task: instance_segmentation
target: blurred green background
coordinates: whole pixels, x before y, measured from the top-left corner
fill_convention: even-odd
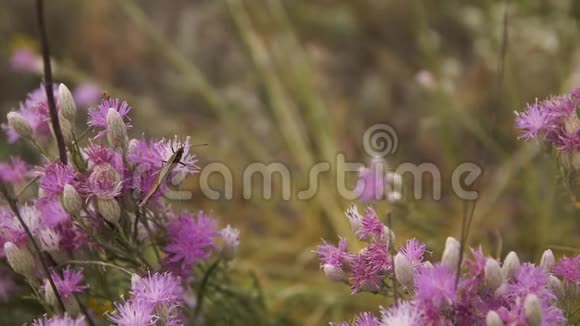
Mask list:
[[[547,246],[560,255],[572,255],[580,249],[580,211],[563,186],[556,161],[536,145],[517,141],[513,110],[522,110],[527,103],[580,86],[580,2],[572,0],[493,1],[423,0],[228,0],[164,1],[102,0],[98,1],[46,0],[49,35],[57,80],[73,87],[90,81],[112,96],[126,98],[132,107],[133,136],[156,136],[191,135],[194,144],[209,143],[208,147],[196,148],[202,167],[211,162],[224,162],[239,180],[244,167],[253,162],[283,162],[291,169],[295,187],[305,186],[309,167],[316,162],[333,161],[337,153],[344,153],[348,161],[366,163],[369,159],[362,146],[363,131],[377,123],[387,123],[397,130],[399,144],[397,152],[386,159],[393,166],[403,162],[436,164],[442,172],[443,186],[442,200],[413,200],[409,193],[397,207],[378,206],[381,212],[394,211],[393,227],[399,244],[412,236],[426,242],[433,258],[439,258],[446,236],[459,236],[463,204],[451,191],[449,179],[454,167],[465,161],[479,163],[485,171],[478,185],[480,194],[469,241],[472,246],[482,244],[489,255],[504,255],[513,248],[526,260],[537,260]],[[189,179],[184,187],[194,191],[194,199],[174,205],[213,210],[223,222],[242,228],[242,251],[234,266],[240,274],[254,272],[264,289],[269,308],[276,314],[291,316],[305,325],[317,325],[350,317],[353,312],[376,308],[385,298],[366,294],[351,297],[349,288],[325,280],[312,251],[322,237],[335,241],[338,235],[350,237],[344,211],[351,203],[337,195],[332,175],[323,176],[317,196],[309,201],[285,200],[276,192],[271,200],[243,200],[240,182],[235,183],[233,200],[208,200],[199,189],[198,178]],[[38,49],[33,0],[3,0],[0,7],[0,107],[5,114],[41,82],[37,74],[14,71],[9,60],[17,48]],[[5,158],[19,151],[32,158],[32,150],[23,145],[9,145],[2,139],[0,152]],[[351,186],[355,182],[356,174],[349,176]],[[219,177],[211,182],[219,189]]]

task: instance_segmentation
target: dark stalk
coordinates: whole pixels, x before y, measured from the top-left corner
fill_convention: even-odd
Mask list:
[[[461,227],[460,246],[460,250],[457,268],[455,278],[455,289],[457,289],[461,270],[461,266],[464,258],[464,253],[471,225],[477,202],[477,200],[473,201],[464,201],[462,223]]]
[[[50,59],[50,51],[48,41],[46,28],[44,20],[44,11],[43,0],[36,0],[37,18],[41,44],[44,69],[44,85],[47,98],[51,122],[53,130],[56,140],[59,152],[59,157],[61,162],[66,165],[67,163],[67,152],[57,112],[53,89],[53,83]]]
[[[16,200],[9,194],[9,191],[5,184],[0,182],[0,191],[7,202],[9,206],[17,218],[31,242],[38,257],[40,261],[44,272],[53,290],[60,308],[63,313],[66,312],[65,306],[52,277],[47,264],[38,245],[35,240],[30,230],[23,220],[21,215],[16,204]]]

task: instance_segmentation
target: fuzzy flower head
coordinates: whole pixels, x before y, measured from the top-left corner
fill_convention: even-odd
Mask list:
[[[225,259],[229,260],[233,259],[236,255],[240,242],[240,232],[238,229],[234,228],[229,225],[225,226],[227,227],[220,231],[220,235],[222,240],[222,255]]]
[[[20,159],[16,157],[12,157],[9,162],[0,162],[0,179],[4,182],[11,183],[15,184],[24,181],[29,172],[28,166],[25,162]]]
[[[121,154],[101,144],[90,143],[87,147],[83,149],[83,153],[87,160],[89,164],[89,169],[92,169],[96,166],[103,164],[109,164],[114,167],[116,171],[120,172],[124,170],[123,159]]]
[[[83,83],[76,87],[73,92],[73,96],[76,103],[77,104],[82,107],[86,107],[97,103],[100,98],[102,94],[100,87],[94,84],[90,83]]]
[[[380,326],[379,321],[376,316],[369,312],[364,312],[356,316],[351,325],[354,326]]]
[[[51,135],[50,128],[50,120],[48,104],[44,85],[41,86],[28,94],[26,99],[17,112],[28,122],[32,129],[33,136],[38,139],[43,140],[50,139]],[[7,125],[5,124],[1,126],[5,130],[9,143],[14,143],[20,138],[16,131]],[[54,84],[53,89],[55,101],[57,101],[58,85]],[[58,103],[56,103],[57,109],[58,111]]]
[[[215,246],[214,238],[219,235],[217,228],[217,222],[209,215],[201,211],[195,217],[188,213],[181,214],[177,219],[170,222],[168,226],[168,234],[169,244],[163,249],[167,254],[167,262],[170,268],[174,269],[178,272],[189,274],[191,267],[199,261],[207,259],[210,255]]]
[[[102,199],[111,199],[120,195],[123,185],[121,175],[115,170],[113,166],[107,163],[96,165],[88,179],[88,190],[90,194]]]
[[[178,303],[182,301],[183,297],[183,291],[180,278],[169,273],[154,273],[156,274],[141,277],[136,274],[133,275],[131,281],[132,285],[131,290],[132,300],[143,301],[154,305],[159,304]]]
[[[50,163],[43,168],[40,173],[39,186],[45,192],[45,196],[50,197],[58,196],[63,192],[65,184],[74,184],[77,173],[74,168],[68,165],[63,165],[60,161],[58,162]]]
[[[516,120],[516,127],[522,131],[520,138],[527,140],[538,137],[541,133],[554,130],[555,126],[555,118],[549,111],[544,109],[543,103],[534,103],[536,104],[529,105],[526,111],[521,113],[517,113]]]
[[[159,318],[153,313],[154,306],[151,304],[144,301],[130,300],[122,303],[115,303],[115,307],[116,311],[113,313],[108,315],[109,320],[118,326],[154,326]]]
[[[380,200],[385,197],[386,182],[385,177],[385,162],[381,159],[374,159],[368,168],[364,167],[359,170],[359,177],[354,192],[362,202],[366,202]]]
[[[42,70],[42,63],[40,57],[30,49],[26,47],[20,47],[15,50],[12,54],[10,60],[10,64],[11,68],[17,71],[22,71],[26,72],[37,73]]]
[[[547,288],[549,278],[545,271],[541,268],[537,267],[530,263],[524,263],[515,273],[513,279],[507,286],[506,295],[509,299],[515,300],[517,297],[522,299],[532,293],[542,300],[546,302],[555,298],[554,294]]]
[[[425,253],[426,245],[420,242],[417,239],[414,238],[407,240],[406,245],[400,249],[400,252],[407,257],[410,261],[412,265],[415,270],[422,265],[424,253]]]
[[[54,281],[59,293],[63,298],[67,298],[76,293],[81,293],[89,287],[82,282],[84,282],[84,278],[83,274],[79,271],[73,270],[68,265],[65,269],[60,272],[51,271],[51,276]],[[44,285],[44,289],[51,286],[46,280]]]
[[[126,129],[132,128],[128,114],[131,109],[127,102],[116,98],[104,98],[101,102],[96,108],[89,109],[89,115],[88,126],[96,128],[101,129],[94,138],[100,138],[106,135],[107,123],[107,117],[108,113],[111,108],[116,110],[124,121]]]
[[[195,154],[190,153],[191,144],[190,137],[186,137],[185,141],[181,141],[176,135],[173,139],[167,139],[163,138],[159,140],[152,140],[148,143],[144,138],[136,141],[129,151],[128,156],[130,162],[137,165],[144,164],[157,171],[162,168],[165,164],[172,163],[171,159],[175,157],[177,151],[183,148],[183,152],[180,163],[175,165],[174,171],[191,174],[198,172],[197,161]]]
[[[553,267],[552,272],[556,275],[561,276],[565,280],[573,283],[580,284],[580,255],[573,257],[565,257],[561,258],[559,262]]]
[[[422,314],[420,310],[414,305],[407,301],[404,301],[388,309],[381,308],[381,326],[410,326],[421,325]]]
[[[455,277],[453,272],[447,267],[443,265],[436,265],[431,268],[422,268],[415,278],[415,287],[416,293],[415,298],[417,302],[439,307],[450,304],[456,299],[455,284]]]
[[[366,290],[375,291],[381,288],[383,279],[386,277],[387,272],[392,269],[392,258],[389,253],[387,244],[383,242],[377,242],[371,244],[359,254],[355,256],[352,260],[351,268],[352,270],[351,280],[353,284],[353,292],[356,293],[362,290]]]
[[[378,216],[374,209],[370,207],[368,207],[361,221],[360,228],[355,232],[357,238],[363,241],[368,241],[372,239],[377,240],[383,239],[385,235],[385,227],[378,217]]]
[[[353,259],[353,255],[346,252],[347,244],[346,239],[340,239],[338,247],[330,244],[325,241],[314,252],[319,255],[321,264],[320,265],[322,269],[327,264],[338,268],[342,268],[343,264],[347,264]]]
[[[57,316],[50,318],[46,316],[42,319],[35,319],[31,326],[86,326],[87,324],[84,316],[79,316],[81,317],[75,318],[71,317],[65,314],[64,316]]]

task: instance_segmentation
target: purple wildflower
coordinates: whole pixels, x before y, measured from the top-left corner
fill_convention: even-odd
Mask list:
[[[537,137],[540,133],[554,130],[555,126],[555,118],[549,111],[544,109],[543,103],[534,103],[536,104],[529,105],[526,111],[521,113],[518,113],[516,119],[516,125],[522,132],[521,138],[526,140]]]
[[[83,274],[79,271],[72,270],[69,265],[59,273],[51,270],[51,275],[60,294],[63,298],[67,298],[76,293],[81,293],[89,287],[83,284],[84,278]],[[44,287],[51,286],[45,282]]]
[[[106,135],[107,121],[107,115],[110,108],[117,110],[119,114],[125,120],[125,125],[127,129],[131,128],[130,120],[127,114],[128,114],[131,108],[126,101],[122,101],[116,98],[106,98],[95,108],[91,108],[89,111],[89,117],[88,124],[90,127],[101,128],[104,130],[99,131],[95,137],[96,138],[100,138]]]
[[[73,96],[75,101],[78,106],[84,107],[92,105],[98,102],[102,94],[101,89],[97,85],[90,83],[83,83],[75,88],[73,92]]]
[[[47,227],[54,227],[63,223],[70,221],[70,215],[66,212],[62,206],[60,199],[56,198],[57,197],[49,198],[45,197],[40,199],[36,203],[36,208],[40,211],[42,219],[42,224]]]
[[[173,139],[167,139],[163,138],[159,140],[150,140],[149,145],[145,139],[138,140],[129,150],[128,157],[131,163],[138,165],[146,165],[150,168],[157,171],[164,166],[179,148],[183,148],[184,151],[181,160],[181,164],[176,165],[174,171],[191,174],[198,172],[197,161],[195,154],[190,154],[189,150],[191,146],[190,137],[186,137],[184,142],[180,141],[176,135]]]
[[[138,301],[131,300],[120,303],[115,303],[116,311],[107,317],[117,326],[153,326],[159,318],[153,314],[154,305],[153,305],[143,301]]]
[[[321,263],[320,265],[322,269],[325,264],[327,264],[334,266],[338,268],[342,268],[343,264],[349,264],[353,257],[353,255],[346,252],[347,243],[345,239],[340,239],[338,247],[328,243],[323,240],[323,244],[318,247],[314,252],[318,254],[320,258]]]
[[[366,202],[383,199],[385,195],[386,182],[385,177],[385,163],[381,160],[373,160],[368,168],[364,167],[359,170],[359,178],[354,191],[361,202]]]
[[[364,241],[368,241],[372,239],[376,240],[383,239],[385,231],[385,227],[383,223],[379,219],[376,213],[372,207],[368,207],[362,219],[360,228],[356,231],[356,235],[359,239]]]
[[[580,255],[573,257],[565,257],[561,258],[559,262],[555,265],[552,270],[553,274],[563,277],[564,280],[575,283],[580,283]]]
[[[11,157],[10,163],[6,162],[0,162],[0,178],[3,182],[16,184],[24,181],[29,172],[28,166],[25,162],[20,159],[16,157]]]
[[[180,303],[183,299],[183,290],[180,278],[169,273],[155,273],[155,274],[142,277],[134,274],[131,281],[132,285],[131,292],[132,300],[144,301],[153,305],[161,303],[165,304]]]
[[[505,294],[507,298],[515,301],[515,298],[519,297],[523,300],[528,294],[534,294],[544,302],[548,302],[555,298],[554,294],[547,288],[548,276],[542,268],[537,267],[530,263],[525,263],[515,272],[513,280],[507,285],[506,293]]]
[[[34,320],[32,326],[86,326],[85,316],[81,316],[76,319],[65,314],[65,316],[56,316],[49,319],[47,315],[42,319],[38,319]]]
[[[420,303],[425,304],[432,305],[435,307],[439,307],[450,304],[456,299],[455,284],[455,279],[454,272],[444,265],[436,265],[431,268],[422,268],[416,276],[415,279],[415,287],[416,291],[415,300]]]
[[[42,86],[29,93],[26,99],[17,112],[21,114],[24,118],[32,127],[34,137],[40,139],[47,139],[51,137],[49,122],[50,122],[49,112],[45,89],[43,85]],[[16,132],[6,124],[2,124],[2,128],[6,131],[9,143],[14,143],[20,138]],[[53,89],[55,96],[55,100],[57,99],[58,85],[54,85]],[[58,102],[56,106],[58,111]]]
[[[123,158],[121,154],[107,147],[102,144],[96,144],[92,143],[83,149],[83,152],[89,162],[89,169],[92,169],[96,166],[103,164],[109,164],[114,167],[117,172],[121,173],[124,169]]]
[[[50,197],[57,196],[61,194],[66,184],[73,184],[77,175],[77,173],[72,166],[65,165],[60,162],[55,162],[47,165],[42,169],[40,176],[39,183],[39,187],[44,190],[45,196]]]
[[[163,249],[167,254],[167,262],[170,268],[184,275],[188,275],[192,266],[201,260],[207,259],[210,255],[213,248],[215,248],[214,237],[220,235],[216,228],[217,223],[211,216],[199,210],[195,219],[190,213],[183,213],[175,220],[170,222],[168,226],[168,234],[169,244]]]
[[[354,326],[380,326],[379,321],[376,316],[369,312],[363,312],[356,316],[351,325]]]
[[[413,326],[422,324],[422,314],[419,308],[411,303],[406,301],[404,301],[395,306],[388,309],[381,308],[381,326]]]
[[[111,199],[119,196],[123,187],[123,184],[120,173],[115,170],[113,166],[107,163],[96,165],[88,178],[87,185],[87,189],[89,194],[102,199]]]
[[[424,256],[426,245],[414,238],[407,240],[406,245],[399,250],[404,255],[410,260],[412,265],[415,270],[422,265],[423,261],[423,254]]]
[[[392,259],[388,251],[387,243],[381,242],[377,242],[371,244],[358,255],[354,256],[351,266],[352,271],[351,280],[353,283],[353,293],[357,293],[361,290],[367,290],[374,291],[379,290],[388,271],[392,269]]]

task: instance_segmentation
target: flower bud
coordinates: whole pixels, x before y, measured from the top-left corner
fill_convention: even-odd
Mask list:
[[[541,259],[540,266],[545,272],[549,273],[554,265],[555,263],[555,258],[553,252],[549,249],[548,249],[544,251],[544,252]]]
[[[73,126],[71,122],[63,117],[59,114],[59,124],[65,144],[69,146],[74,142],[74,135]],[[56,139],[56,137],[53,128],[52,124],[51,123],[50,128],[51,132]]]
[[[120,207],[118,203],[115,199],[109,199],[97,198],[97,210],[102,217],[108,222],[113,224],[117,224],[120,218],[121,212]]]
[[[73,186],[67,183],[64,187],[61,200],[63,208],[71,215],[78,215],[78,214],[82,208],[83,203],[81,198],[79,194]]]
[[[460,243],[456,239],[452,237],[447,237],[445,248],[441,260],[441,264],[446,266],[452,270],[456,270],[459,262],[460,250]]]
[[[489,310],[486,317],[486,326],[503,326],[504,324],[498,313],[492,310]]]
[[[422,266],[423,266],[423,268],[429,269],[433,268],[433,266],[431,262],[427,261],[425,261]]]
[[[58,89],[58,98],[59,108],[60,108],[59,112],[64,118],[70,122],[74,122],[77,108],[72,94],[65,84],[61,83]]]
[[[541,326],[543,321],[543,316],[542,307],[539,298],[534,294],[528,294],[525,299],[524,304],[524,313],[526,321],[526,325],[531,326]]]
[[[6,242],[4,245],[4,251],[10,266],[15,272],[24,276],[27,278],[33,279],[36,271],[34,258],[30,252],[26,247],[18,248],[14,243],[10,242]]]
[[[403,285],[408,289],[412,288],[414,284],[414,272],[413,267],[410,260],[406,256],[401,253],[397,253],[394,258],[394,271],[396,279]]]
[[[516,271],[520,268],[521,264],[519,259],[517,255],[514,251],[510,251],[504,260],[502,268],[502,275],[504,280],[510,280],[513,276]]]
[[[107,116],[107,138],[110,145],[112,147],[115,149],[121,149],[124,153],[127,149],[129,140],[128,139],[126,127],[119,113],[113,108],[109,108]]]
[[[240,231],[234,228],[227,224],[227,227],[220,231],[223,242],[223,246],[221,252],[222,257],[226,260],[232,260],[236,255],[240,241],[239,238]]]
[[[327,278],[334,282],[340,282],[344,281],[345,277],[345,273],[344,272],[340,267],[330,264],[324,264],[323,269],[324,273]]]
[[[386,226],[384,226],[383,231],[384,237],[384,241],[389,245],[394,244],[395,240],[395,235],[393,231],[391,230]]]
[[[494,259],[488,258],[485,265],[484,273],[485,277],[484,282],[485,280],[485,286],[492,290],[496,290],[501,285],[503,280],[500,266],[498,262]]]
[[[561,281],[555,276],[554,275],[550,275],[549,277],[547,286],[557,298],[562,298],[565,294],[563,285]]]
[[[7,115],[8,125],[21,137],[30,139],[32,136],[33,130],[30,124],[20,113],[14,112],[9,112]]]

